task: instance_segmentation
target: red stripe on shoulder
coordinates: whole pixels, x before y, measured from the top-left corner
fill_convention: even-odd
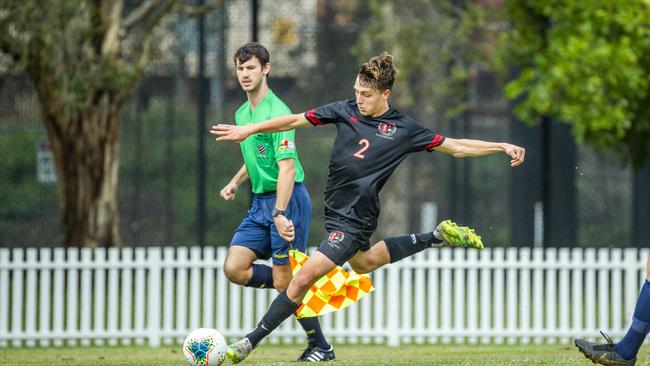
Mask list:
[[[443,142],[445,138],[444,136],[437,134],[436,135],[431,142],[425,148],[426,151],[430,151],[436,147],[441,145]]]
[[[319,119],[315,116],[315,109],[311,109],[306,112],[305,115],[308,121],[313,125],[323,125],[324,123]]]

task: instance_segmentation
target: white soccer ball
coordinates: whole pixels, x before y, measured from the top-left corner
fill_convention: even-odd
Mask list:
[[[225,338],[217,330],[209,328],[200,328],[191,332],[186,338],[183,345],[183,353],[188,363],[193,366],[218,366],[222,364],[226,357],[227,344]]]

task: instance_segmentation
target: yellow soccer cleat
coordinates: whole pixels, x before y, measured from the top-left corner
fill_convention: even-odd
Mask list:
[[[468,227],[458,225],[450,220],[445,220],[440,223],[434,232],[434,236],[442,240],[447,245],[451,247],[459,247],[466,248],[483,249],[484,247],[480,236],[476,234],[474,230]]]
[[[251,353],[253,349],[252,345],[248,339],[245,337],[232,344],[228,345],[226,353],[226,360],[233,364],[237,364],[241,362]]]

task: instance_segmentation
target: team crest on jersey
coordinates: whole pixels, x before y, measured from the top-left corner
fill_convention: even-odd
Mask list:
[[[344,238],[344,233],[339,231],[336,231],[329,234],[328,241],[334,243],[340,243]]]
[[[357,117],[353,116],[350,117],[350,122],[355,123],[359,123],[360,121],[361,120]]]
[[[378,127],[378,129],[382,135],[387,136],[391,136],[395,134],[396,130],[396,124],[392,123],[381,122]]]

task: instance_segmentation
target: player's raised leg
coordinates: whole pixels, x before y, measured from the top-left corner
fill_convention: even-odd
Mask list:
[[[471,228],[460,226],[450,220],[445,220],[439,224],[433,232],[413,234],[387,238],[377,243],[365,251],[358,252],[349,262],[353,269],[359,273],[369,273],[386,264],[395,262],[413,255],[428,248],[437,248],[446,246],[451,247],[460,247],[482,249],[483,245],[480,237]]]

